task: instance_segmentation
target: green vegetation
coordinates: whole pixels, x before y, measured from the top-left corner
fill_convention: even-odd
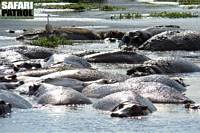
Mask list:
[[[195,17],[199,17],[198,15],[193,13],[187,12],[158,12],[160,13],[154,12],[155,13],[151,13],[148,15],[144,17],[155,17],[170,18],[188,18]],[[111,19],[138,19],[143,17],[145,16],[141,16],[143,15],[137,12],[132,12],[134,13],[128,13],[116,15],[111,16]]]
[[[120,13],[119,15],[115,15],[111,16],[111,19],[133,19],[142,18],[142,15],[141,14],[137,12],[132,12],[134,13],[126,13],[122,14]]]
[[[182,5],[199,5],[200,4],[200,0],[179,0],[179,4]]]
[[[117,6],[107,5],[102,4],[86,3],[71,3],[73,4],[59,5],[47,5],[43,6],[41,5],[37,5],[36,8],[40,8],[53,9],[72,9],[76,11],[83,11],[87,10],[98,9],[102,11],[112,11],[121,10],[125,10],[125,8]]]
[[[171,18],[185,18],[198,17],[198,15],[188,12],[162,12],[158,13],[154,12],[156,13],[152,13],[151,12],[150,17],[156,17]]]
[[[72,45],[72,41],[69,40],[63,37],[54,36],[52,37],[42,37],[36,40],[33,40],[31,43],[31,45],[46,47],[50,48],[54,48],[59,46],[60,45]]]

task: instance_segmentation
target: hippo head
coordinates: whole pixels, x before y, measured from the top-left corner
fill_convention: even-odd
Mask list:
[[[9,113],[11,113],[11,111],[12,105],[10,103],[6,103],[4,100],[0,100],[0,116],[3,116]]]
[[[128,47],[135,47],[137,48],[141,45],[147,40],[145,39],[144,41],[143,35],[141,31],[136,31],[134,32],[130,32],[126,35],[124,35],[119,45],[119,48]]]
[[[29,87],[28,95],[30,96],[35,95],[33,96],[37,96],[37,91],[40,86],[39,84],[35,84],[30,86]]]
[[[146,115],[150,112],[149,111],[147,106],[143,106],[141,105],[135,104],[128,102],[124,102],[122,103],[121,103],[112,110],[111,117],[121,117],[119,118],[126,117],[130,117],[139,116]]]

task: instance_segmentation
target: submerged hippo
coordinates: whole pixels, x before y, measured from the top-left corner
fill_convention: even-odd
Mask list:
[[[54,36],[60,36],[67,39],[74,40],[99,40],[100,38],[100,36],[92,31],[87,29],[81,28],[65,27],[60,28],[56,28],[54,27],[52,32],[51,35]],[[39,38],[48,36],[47,32],[44,30],[40,30],[42,31],[34,31],[30,33],[28,33],[21,35],[15,39],[19,40],[34,40]]]
[[[11,113],[11,111],[12,105],[9,103],[4,102],[6,101],[0,100],[0,117],[3,117],[10,113]]]
[[[188,31],[168,31],[164,32],[154,36],[148,40],[139,47],[139,49],[143,50],[160,51],[180,50],[185,50],[189,51],[200,50],[200,32]]]
[[[150,60],[149,58],[143,55],[139,54],[135,52],[117,51],[113,51],[111,52],[106,52],[94,54],[86,56],[85,57],[86,60],[90,62],[101,63],[127,63],[131,64],[138,63],[143,63],[145,61]]]
[[[183,81],[179,81],[178,79],[174,80],[176,79],[171,79],[166,75],[158,75],[154,74],[156,75],[151,75],[139,77],[136,77],[128,79],[125,81],[123,82],[131,84],[135,83],[146,82],[156,82],[161,83],[168,86],[173,88],[177,90],[178,91],[182,92],[186,91],[185,84],[184,85]]]
[[[153,102],[158,103],[185,103],[194,102],[182,94],[180,91],[178,91],[174,88],[168,86],[157,82],[142,82],[130,84],[131,83],[127,83],[121,82],[123,83],[118,83],[102,85],[98,84],[92,84],[88,86],[83,89],[82,93],[88,97],[97,98],[101,98],[110,94],[117,92],[129,90],[133,91],[142,96],[149,99]]]
[[[89,81],[85,82],[75,79],[69,78],[57,78],[53,79],[49,78],[50,79],[45,79],[45,80],[41,82],[50,84],[54,85],[59,86],[69,87],[77,91],[82,92],[82,91],[84,88],[85,87],[88,85],[93,84],[91,83],[95,83],[106,84],[112,83],[116,82],[111,80],[105,79],[101,79],[93,81]]]
[[[120,48],[125,45],[129,47],[134,47],[138,48],[139,47],[145,42],[152,37],[158,34],[163,32],[168,31],[180,30],[180,27],[175,25],[168,25],[164,26],[159,26],[151,27],[146,29],[133,32],[129,32],[129,33],[123,36],[122,41],[119,45]]]
[[[0,90],[0,99],[6,102],[11,104],[13,106],[11,107],[25,109],[30,108],[33,106],[26,100],[20,96],[19,96],[16,94],[15,94],[12,92],[5,90]]]
[[[42,64],[44,61],[40,59],[31,59],[33,60],[19,61],[13,63],[13,68],[15,72],[22,71],[30,70],[42,68]]]
[[[116,31],[99,31],[98,33],[102,40],[103,39],[110,38],[114,38],[119,40],[123,37],[125,33],[124,32]]]
[[[45,105],[46,104],[59,105],[63,105],[80,104],[91,104],[91,101],[86,97],[84,95],[77,91],[72,89],[72,88],[60,86],[56,86],[48,84],[43,84],[39,85],[35,85],[31,87],[30,86],[29,95],[33,95],[37,97],[38,97],[38,103],[41,104]]]
[[[134,65],[131,69],[127,71],[127,75],[139,76],[143,76],[153,74],[166,74],[179,73],[183,73],[196,72],[200,71],[200,67],[199,67],[191,62],[181,59],[172,58],[170,59],[164,59],[152,60],[144,62],[144,64],[140,64]]]
[[[60,65],[67,65],[74,68],[90,68],[91,66],[86,60],[80,57],[74,55],[64,54],[56,54],[52,55],[44,65],[44,67],[54,67],[54,66],[56,67]]]
[[[95,103],[93,105],[94,108],[106,111],[110,111],[111,113],[111,117],[129,117],[146,115],[155,111],[156,111],[156,107],[147,99],[131,91],[124,91],[116,93],[107,96],[99,100]]]
[[[0,65],[9,65],[17,61],[27,60],[29,58],[27,58],[21,54],[17,52],[10,50],[6,50],[8,51],[4,51],[0,52]]]
[[[40,79],[43,80],[51,78],[51,79],[62,78],[69,78],[76,79],[82,81],[92,81],[102,79],[107,79],[117,81],[123,81],[131,77],[128,77],[130,76],[119,74],[112,74],[107,72],[97,71],[99,70],[85,69],[76,69],[74,70],[69,70],[61,71],[49,74],[41,77]]]
[[[44,59],[49,57],[55,53],[56,51],[52,49],[48,48],[41,47],[37,46],[21,45],[14,45],[16,46],[12,46],[2,47],[0,48],[0,52],[5,52],[9,50],[17,52],[21,54],[30,59]]]
[[[15,89],[19,86],[24,84],[24,82],[22,81],[18,81],[20,82],[8,82],[10,83],[4,82],[0,82],[0,89],[5,90]]]

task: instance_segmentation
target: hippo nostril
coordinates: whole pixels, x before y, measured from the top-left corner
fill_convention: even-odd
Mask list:
[[[111,113],[111,117],[118,117],[118,114],[114,113]]]

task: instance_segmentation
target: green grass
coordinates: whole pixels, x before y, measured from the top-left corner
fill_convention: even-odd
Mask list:
[[[46,6],[39,5],[35,6],[35,8],[39,8],[52,9],[72,9],[76,11],[83,11],[95,9],[98,9],[102,11],[113,11],[120,10],[124,10],[127,8],[117,6],[107,5],[102,4],[86,3],[71,3],[73,4],[59,5],[44,5]]]
[[[150,13],[148,16],[144,16],[146,17],[155,17],[170,18],[187,18],[196,17],[200,17],[196,14],[195,14],[188,12],[163,12],[157,13],[159,12],[153,12],[155,13]],[[134,13],[125,13],[123,14],[119,13],[121,14],[111,16],[111,19],[138,19],[145,17],[143,16],[141,16],[143,15],[137,12],[132,12]]]
[[[141,14],[137,12],[132,12],[134,13],[126,13],[122,14],[120,13],[119,15],[115,15],[111,16],[111,19],[135,19],[142,18],[142,15]]]
[[[72,45],[72,41],[67,39],[63,37],[54,36],[52,37],[42,37],[36,40],[33,40],[31,43],[31,45],[38,46],[46,47],[51,48],[55,48],[59,46],[60,45]]]
[[[200,4],[200,0],[179,0],[179,4],[182,5],[199,5]]]
[[[162,12],[158,13],[154,12],[156,13],[152,13],[151,12],[150,17],[155,17],[170,18],[185,18],[198,17],[198,15],[188,12]]]

